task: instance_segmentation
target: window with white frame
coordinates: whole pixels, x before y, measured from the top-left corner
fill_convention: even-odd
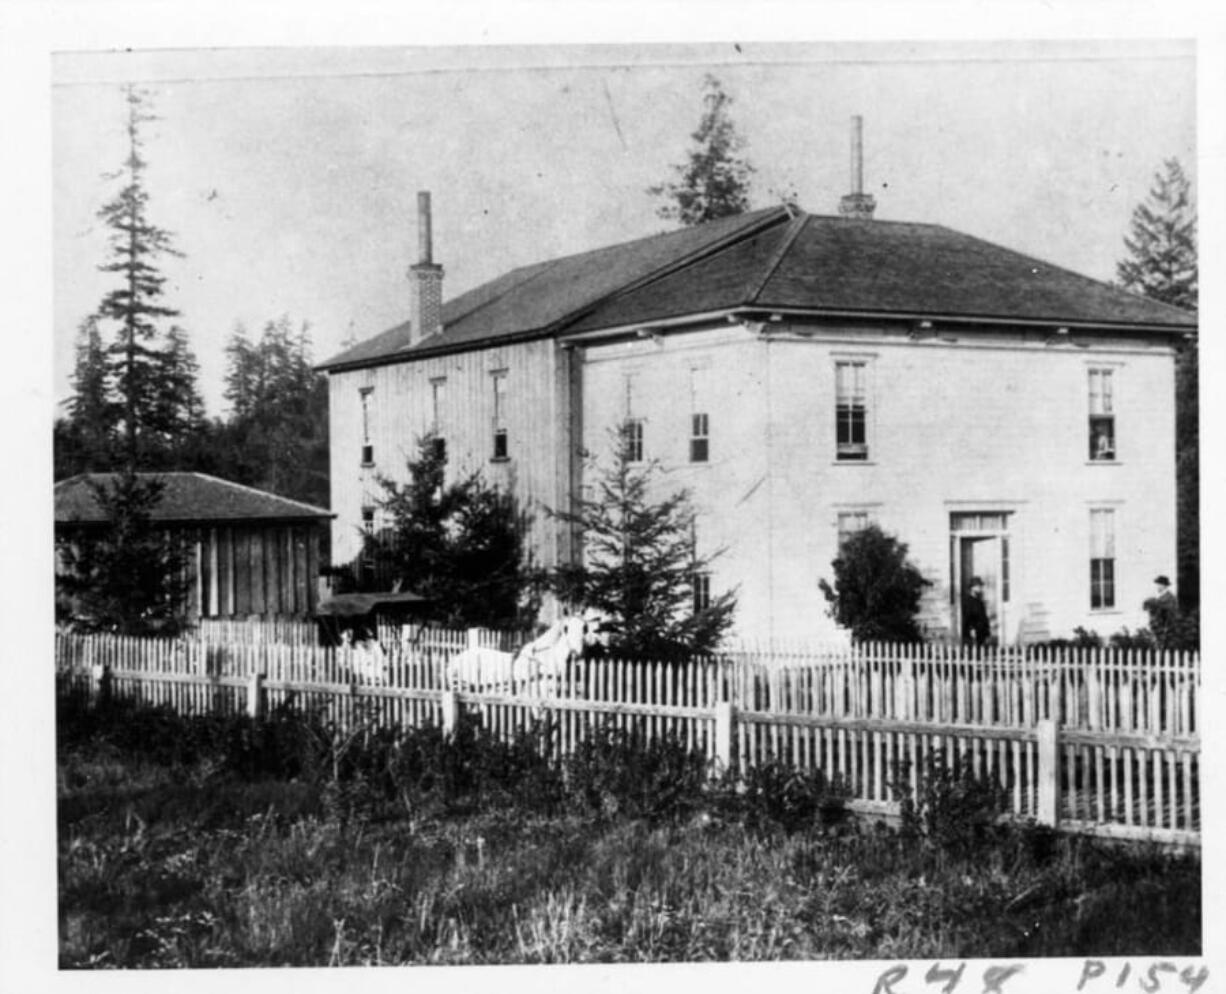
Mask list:
[[[692,576],[693,608],[693,613],[697,614],[711,607],[711,577],[709,572],[694,572]]]
[[[868,456],[867,423],[868,419],[867,374],[867,362],[863,360],[841,360],[836,362],[836,458],[841,461],[865,461]]]
[[[507,373],[504,369],[491,374],[493,395],[493,416],[492,420],[493,440],[493,460],[505,460],[509,458],[508,443],[508,434],[506,420],[507,398]]]
[[[640,418],[628,418],[624,426],[624,439],[627,462],[642,462],[644,457],[644,421]]]
[[[1090,510],[1090,609],[1108,609],[1115,607],[1115,518],[1113,508],[1098,508]]]
[[[1115,461],[1116,455],[1115,413],[1114,398],[1114,378],[1112,369],[1092,368],[1088,371],[1089,385],[1089,460],[1099,462]]]
[[[441,460],[446,460],[446,443],[443,428],[443,414],[446,386],[446,377],[430,379],[431,393],[431,420],[429,432],[434,455]]]
[[[694,366],[690,371],[691,414],[690,423],[689,458],[691,462],[708,462],[710,457],[710,403],[708,379],[709,375],[706,366]]]
[[[847,539],[868,526],[871,522],[870,512],[862,510],[839,511],[837,519],[838,547],[840,550]]]
[[[359,390],[361,406],[362,434],[361,457],[361,465],[370,466],[374,464],[373,447],[370,438],[370,398],[373,391],[372,387],[364,387]]]
[[[691,416],[690,462],[707,462],[709,458],[709,415],[705,413],[696,413]]]

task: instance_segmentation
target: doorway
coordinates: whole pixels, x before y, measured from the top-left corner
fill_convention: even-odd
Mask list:
[[[1008,629],[1008,615],[1010,599],[1010,546],[1008,530],[1009,512],[962,512],[951,514],[951,611],[954,638],[962,639],[963,598],[969,594],[972,582],[977,578],[983,582],[985,603],[991,628],[990,640],[994,645],[1002,642]]]

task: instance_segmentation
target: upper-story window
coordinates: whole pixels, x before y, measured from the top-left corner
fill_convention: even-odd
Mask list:
[[[836,361],[836,458],[841,461],[865,461],[868,456],[867,421],[867,362],[862,360]]]
[[[691,417],[690,462],[707,462],[709,458],[709,415],[705,413],[694,413]]]
[[[373,391],[372,387],[364,387],[359,390],[361,406],[362,432],[361,461],[362,466],[369,466],[374,464],[373,447],[370,437],[370,398]]]
[[[434,455],[441,460],[446,460],[446,445],[443,422],[443,414],[446,386],[446,377],[430,379],[431,395],[431,417],[429,432]]]
[[[689,462],[708,462],[710,457],[710,419],[709,412],[711,408],[708,367],[704,364],[692,366],[690,372],[691,414],[690,421]]]
[[[644,421],[640,418],[628,418],[625,423],[624,431],[625,437],[626,457],[628,462],[642,462],[644,457]]]
[[[507,402],[507,374],[505,369],[492,374],[493,408],[492,428],[493,434],[493,460],[504,460],[509,458],[508,447],[508,436],[506,420]]]
[[[1094,461],[1113,461],[1116,457],[1114,386],[1113,370],[1093,368],[1088,371],[1089,381],[1089,460]]]
[[[1115,607],[1115,532],[1114,509],[1091,509],[1090,514],[1090,591],[1091,609],[1108,609]]]

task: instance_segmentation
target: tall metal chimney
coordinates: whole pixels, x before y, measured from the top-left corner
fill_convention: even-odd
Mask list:
[[[863,143],[862,134],[863,124],[861,115],[854,115],[851,119],[851,178],[852,192],[842,197],[839,206],[840,214],[850,219],[871,220],[876,206],[874,197],[863,192]]]
[[[408,272],[411,294],[411,325],[409,335],[409,345],[413,346],[442,330],[442,283],[444,272],[443,267],[433,262],[432,241],[431,199],[429,191],[420,191],[417,195],[418,219],[418,249],[419,261],[410,267]]]

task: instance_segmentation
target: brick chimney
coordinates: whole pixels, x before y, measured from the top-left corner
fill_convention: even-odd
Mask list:
[[[871,220],[876,206],[875,199],[870,195],[863,192],[862,118],[856,115],[851,118],[852,130],[851,153],[851,172],[852,192],[842,197],[839,206],[839,213],[848,219]]]
[[[442,331],[442,283],[444,271],[442,266],[432,261],[432,229],[430,192],[421,191],[417,194],[419,261],[410,267],[408,273],[411,291],[411,325],[409,339],[410,347]]]

